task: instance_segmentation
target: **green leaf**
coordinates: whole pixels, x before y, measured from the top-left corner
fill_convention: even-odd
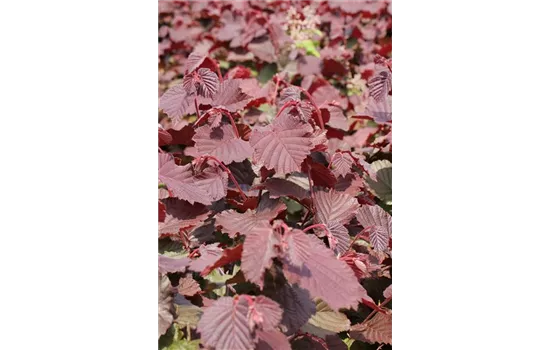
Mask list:
[[[262,68],[257,77],[259,81],[263,84],[267,82],[272,79],[272,78],[277,72],[277,66],[274,62],[270,64],[266,65]]]
[[[183,305],[175,304],[177,317],[175,321],[180,326],[184,327],[188,326],[195,329],[197,325],[203,312],[201,308],[197,306],[190,303]]]
[[[227,61],[220,61],[218,62],[220,69],[229,69],[230,65],[231,64]]]
[[[302,211],[303,207],[301,204],[294,200],[286,197],[283,197],[283,201],[285,204],[287,208],[287,212],[292,215],[300,213]]]
[[[320,58],[320,56],[319,52],[318,52],[315,44],[313,40],[307,39],[309,40],[305,40],[297,42],[296,45],[297,48],[303,48],[305,49],[307,54]]]
[[[323,36],[324,34],[321,30],[317,29],[312,29],[312,32],[317,35],[319,36]]]
[[[379,160],[371,163],[372,169],[376,172],[377,182],[367,177],[367,182],[370,187],[375,193],[377,197],[387,204],[391,205],[392,199],[392,164],[387,160]]]
[[[234,265],[232,273],[226,273],[220,272],[220,269],[216,269],[212,271],[209,275],[205,276],[205,279],[214,284],[216,288],[212,291],[219,296],[225,296],[227,289],[225,285],[226,281],[230,279],[235,276],[240,269],[240,266]]]
[[[346,48],[350,49],[354,47],[357,43],[358,42],[357,38],[353,37],[352,37],[348,39],[346,44]]]
[[[311,333],[320,337],[323,338],[327,335],[335,334],[340,332],[349,330],[351,324],[350,321],[345,314],[333,310],[322,300],[318,298],[315,298],[316,306],[316,313],[309,319],[307,324],[302,327],[302,331]]]
[[[168,350],[197,350],[199,349],[200,341],[199,339],[190,341],[185,339],[183,339],[176,342],[173,342],[170,346],[165,349]]]
[[[343,339],[343,341],[346,345],[348,349],[349,350],[354,342],[355,342],[355,339],[349,338],[350,337]]]

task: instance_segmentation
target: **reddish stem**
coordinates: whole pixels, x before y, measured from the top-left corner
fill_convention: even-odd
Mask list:
[[[197,120],[199,120],[201,116],[200,117],[200,112],[198,104],[197,97],[194,98],[194,103],[197,115]]]
[[[379,309],[374,309],[366,318],[363,322],[366,322],[376,314],[376,312],[379,312],[383,306],[387,304],[392,298],[391,295],[389,298],[385,299],[385,301],[381,304],[379,305]]]
[[[291,101],[287,101],[279,110],[276,116],[275,115],[275,119],[278,118],[283,111],[290,106],[294,106],[300,101],[293,100],[289,100]]]
[[[310,93],[305,89],[301,87],[298,87],[306,96],[308,98],[315,108],[317,113],[319,126],[320,126],[321,130],[323,130],[325,129],[323,120],[322,119],[321,111],[320,110],[315,102],[312,97]]]
[[[209,159],[213,160],[219,164],[228,175],[237,188],[240,193],[241,197],[246,201],[248,198],[244,192],[242,190],[239,185],[237,181],[229,169],[219,160],[215,157],[214,156],[207,155],[205,156],[201,157],[205,159]]]
[[[326,225],[322,223],[318,223],[320,224],[314,224],[309,226],[302,230],[305,232],[311,229],[317,228],[321,228],[326,232],[329,234],[331,234],[330,233],[326,227]]]
[[[217,72],[219,79],[220,83],[224,82],[223,81],[223,77],[222,77],[220,69],[218,64],[216,64]]]
[[[158,146],[158,151],[159,149],[160,153],[166,153],[160,148],[162,147]]]
[[[271,100],[274,101],[275,101],[277,96],[278,90],[279,85],[281,80],[280,79],[278,75],[275,76],[276,82],[276,83],[273,96]]]
[[[236,137],[239,138],[240,136],[237,127],[233,118],[229,112],[222,110],[220,111],[227,116],[230,120],[231,123]]]
[[[313,212],[315,208],[314,207],[315,198],[313,188],[313,183],[311,177],[311,169],[309,165],[308,166],[308,178],[309,184],[312,200],[312,210]]]
[[[366,228],[365,228],[356,235],[350,243],[350,244],[347,250],[348,252],[351,248],[352,250],[353,245],[359,238],[363,237],[363,235],[372,227],[370,226]]]

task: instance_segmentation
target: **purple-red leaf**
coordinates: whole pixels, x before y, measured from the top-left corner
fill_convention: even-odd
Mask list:
[[[174,318],[173,316],[172,293],[172,287],[170,281],[167,276],[162,276],[159,272],[158,279],[159,277],[158,284],[158,337],[166,333],[167,329],[171,326]]]
[[[168,89],[161,97],[159,101],[159,108],[163,110],[169,117],[174,118],[180,118],[186,115],[191,114],[195,112],[193,101],[194,97],[188,94],[183,85],[179,84]]]
[[[311,135],[313,131],[312,127],[308,124],[303,123],[288,114],[283,114],[270,125],[263,128],[259,128],[255,127],[250,138],[250,144],[254,148],[253,159],[256,164],[265,166],[268,169],[275,169],[277,174],[285,174],[294,171],[300,171],[301,164],[314,146]]]
[[[186,296],[192,296],[196,294],[201,292],[201,290],[200,286],[193,278],[190,274],[188,274],[184,277],[179,279],[179,283],[177,289],[179,294]]]
[[[201,272],[208,266],[213,264],[222,256],[223,250],[216,245],[218,244],[212,244],[208,245],[199,247],[200,257],[192,261],[189,265],[189,270],[196,272]]]
[[[392,296],[392,285],[389,286],[384,290],[383,295],[385,298],[391,298]]]
[[[357,200],[352,196],[332,190],[328,192],[316,191],[314,198],[314,203],[316,210],[316,221],[319,223],[337,222],[343,224],[347,224],[355,215],[359,207]]]
[[[377,64],[376,69],[375,75],[368,80],[369,92],[373,99],[378,102],[385,98],[388,94],[391,89],[392,83],[392,73],[385,65]]]
[[[166,185],[168,189],[175,197],[188,201],[192,204],[196,202],[208,205],[212,202],[207,192],[193,184],[193,174],[190,166],[180,166],[176,165],[171,155],[159,153],[158,157],[159,163],[158,177],[160,182]]]
[[[270,197],[276,197],[287,196],[295,198],[299,200],[306,199],[309,195],[308,190],[306,190],[295,183],[285,179],[277,178],[268,178],[262,185],[269,191]]]
[[[281,321],[283,312],[278,303],[267,297],[260,295],[261,296],[256,296],[251,310],[250,316],[255,326],[257,326],[261,329],[265,331],[274,331]]]
[[[217,93],[214,97],[211,103],[212,107],[217,108],[221,108],[227,110],[231,112],[236,112],[241,109],[243,109],[253,97],[245,93],[244,93],[240,87],[240,79],[229,79],[224,81],[220,85]]]
[[[375,343],[392,344],[392,315],[391,310],[388,310],[387,314],[378,311],[373,318],[363,323],[352,326],[350,334],[352,338],[371,343]]]
[[[207,266],[201,273],[201,276],[205,276],[211,273],[215,269],[236,261],[241,260],[242,256],[243,249],[243,245],[241,244],[232,248],[228,248],[224,249],[222,254],[217,261],[216,261],[211,265]]]
[[[309,291],[312,297],[318,297],[324,300],[333,310],[337,310],[341,308],[355,308],[360,300],[367,294],[358,281],[350,267],[343,261],[336,259],[332,251],[327,248],[320,240],[313,235],[306,235],[310,242],[309,257],[303,257],[304,265],[300,268],[287,263],[284,266],[284,273],[287,279],[291,283],[296,283]],[[344,294],[340,291],[346,291]]]
[[[281,305],[284,311],[282,320],[281,321],[281,328],[285,334],[293,334],[301,328],[316,311],[316,306],[310,296],[308,291],[297,286],[286,283],[282,288],[273,292],[273,299]]]
[[[354,163],[354,159],[347,153],[336,152],[332,157],[331,165],[332,171],[336,177],[340,176],[344,177],[351,172],[352,167]]]
[[[277,242],[276,236],[274,236],[273,231],[267,221],[256,222],[256,223],[247,233],[243,247],[242,260],[241,267],[245,277],[250,281],[259,285],[261,290],[263,288],[265,270],[271,267],[272,259],[278,256],[274,246]]]
[[[181,229],[190,229],[202,223],[208,216],[209,212],[204,205],[196,203],[194,204],[174,198],[170,198],[163,201],[166,206],[166,215],[164,221],[158,223],[159,236],[165,234],[178,234]]]
[[[167,257],[163,255],[158,255],[158,271],[162,274],[180,272],[184,272],[189,265],[191,261],[189,258],[185,257],[177,258],[173,258]]]
[[[285,335],[278,331],[268,331],[270,332],[262,331],[257,331],[257,333],[259,340],[256,350],[291,350],[290,343]]]
[[[182,83],[185,90],[188,94],[192,95],[196,93],[200,96],[207,98],[211,98],[218,91],[219,85],[219,80],[218,76],[214,72],[207,68],[200,68],[198,70],[188,74],[184,77]]]
[[[248,318],[249,308],[247,299],[243,297],[236,299],[229,297],[222,297],[206,308],[198,324],[197,329],[201,335],[201,339],[204,345],[217,349],[248,350],[252,349],[254,346],[253,338],[250,332]]]
[[[387,250],[392,231],[392,219],[390,215],[379,206],[371,206],[365,205],[357,212],[357,219],[362,226],[369,229],[369,239],[375,250],[380,251],[385,251]]]
[[[199,155],[210,155],[215,157],[227,164],[234,162],[241,162],[252,156],[253,151],[248,142],[241,139],[235,134],[230,124],[226,124],[219,127],[213,127],[206,125],[197,128],[193,139]]]
[[[269,221],[273,219],[282,211],[286,209],[286,205],[277,199],[270,199],[267,195],[263,195],[257,209],[253,211],[249,209],[244,213],[239,213],[234,210],[228,210],[216,215],[216,225],[222,226],[223,232],[227,232],[232,239],[238,232],[242,235],[246,235],[261,222],[265,221]]]

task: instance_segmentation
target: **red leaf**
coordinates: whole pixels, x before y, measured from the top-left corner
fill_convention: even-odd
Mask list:
[[[251,129],[248,125],[242,124],[237,124],[237,129],[239,133],[240,138],[248,142],[251,134]]]
[[[332,251],[327,248],[320,240],[313,235],[306,235],[310,242],[309,252],[309,256],[301,259],[304,263],[302,267],[297,267],[287,263],[284,264],[284,272],[285,276],[290,283],[297,283],[301,287],[309,291],[312,297],[319,297],[325,301],[333,310],[337,310],[341,308],[355,308],[360,300],[365,296],[366,292],[358,282],[352,270],[345,262],[336,259]],[[343,289],[347,293],[340,293]]]
[[[193,146],[195,142],[191,139],[194,135],[194,130],[192,126],[190,125],[186,125],[188,126],[185,126],[179,130],[169,129],[168,132],[171,135],[172,139],[171,144],[179,144],[189,146]]]
[[[178,289],[178,293],[185,296],[192,296],[196,294],[201,292],[201,290],[200,286],[193,278],[190,274],[187,274],[184,278],[180,278],[179,283],[177,289]]]
[[[212,244],[208,245],[199,247],[200,256],[198,259],[192,260],[189,266],[189,270],[196,272],[201,272],[207,267],[213,264],[222,256],[223,250],[216,245],[218,244]]]
[[[263,221],[269,221],[273,219],[282,211],[286,209],[286,205],[278,200],[271,199],[266,195],[262,195],[258,208],[253,212],[252,210],[248,210],[244,213],[239,213],[234,210],[228,210],[216,215],[216,225],[222,226],[223,232],[227,232],[232,239],[237,234],[246,235],[257,225]]]
[[[257,284],[263,289],[264,277],[265,270],[271,267],[272,259],[277,256],[277,252],[274,247],[278,240],[274,235],[271,226],[265,221],[256,223],[250,230],[246,236],[243,248],[241,268],[247,280]]]
[[[342,108],[332,105],[325,105],[324,107],[320,107],[321,112],[323,115],[323,119],[328,118],[326,124],[334,128],[340,129],[346,131],[349,129],[349,125],[348,120],[343,112]]]
[[[317,191],[315,192],[314,203],[316,210],[316,222],[328,224],[330,222],[335,222],[343,224],[347,224],[355,215],[359,209],[359,205],[356,199],[349,195],[332,190],[328,192]]]
[[[170,281],[167,276],[162,276],[160,273],[158,276],[158,337],[166,333],[166,332],[171,325],[173,320],[173,307],[172,303],[173,299],[172,292],[172,287]]]
[[[309,156],[306,162],[302,164],[302,171],[306,174],[308,165],[311,169],[311,178],[315,186],[326,187],[330,188],[334,186],[337,181],[335,175],[328,168],[321,164],[313,161]]]
[[[217,108],[222,108],[227,110],[231,112],[236,112],[239,110],[244,108],[253,97],[243,92],[240,86],[240,79],[229,79],[224,81],[220,85],[218,92],[214,97],[211,103],[212,107]]]
[[[263,331],[257,331],[257,333],[259,340],[256,350],[291,350],[290,343],[285,335],[278,331],[271,331],[267,332]]]
[[[193,185],[193,175],[190,165],[186,166],[178,166],[174,163],[174,159],[170,155],[158,153],[159,165],[158,176],[160,182],[165,184],[173,195],[178,198],[189,201],[192,204],[196,202],[208,205],[212,203],[208,194],[205,190]]]
[[[243,245],[239,244],[238,246],[232,248],[228,248],[224,249],[222,254],[220,258],[213,264],[208,266],[201,272],[201,276],[205,276],[211,273],[215,269],[240,260],[242,255],[243,249]]]
[[[195,113],[195,110],[193,102],[194,100],[194,96],[188,94],[188,93],[180,83],[168,89],[161,97],[159,101],[159,108],[163,110],[170,118],[180,118],[186,115]]]
[[[207,52],[192,52],[188,57],[186,61],[185,62],[183,69],[185,74],[191,73],[193,71],[199,67],[203,62],[207,56]]]
[[[202,343],[206,346],[218,349],[247,350],[254,348],[253,338],[250,332],[248,318],[249,308],[247,299],[243,297],[235,299],[231,297],[221,297],[206,308],[198,324],[197,329],[201,336]]]
[[[313,130],[309,124],[306,124],[294,119],[289,114],[285,114],[274,120],[272,124],[262,128],[255,127],[250,138],[250,144],[254,149],[253,160],[256,164],[265,166],[268,169],[275,169],[277,174],[285,174],[294,171],[300,171],[302,161],[304,160],[314,146],[311,134]]]
[[[192,136],[199,155],[210,155],[215,157],[227,164],[234,162],[241,162],[252,156],[252,149],[249,143],[239,138],[235,134],[230,124],[226,124],[219,127],[213,128],[207,124],[196,129],[195,135]]]
[[[310,296],[308,291],[297,286],[285,283],[281,289],[277,289],[273,294],[273,299],[281,305],[284,311],[282,320],[281,321],[281,328],[285,334],[293,334],[301,328],[316,311],[316,306]]]
[[[375,75],[368,80],[368,84],[370,96],[372,96],[374,100],[378,102],[385,99],[391,89],[392,79],[392,73],[389,69],[385,64],[376,64],[375,69]]]
[[[392,314],[390,309],[387,314],[377,312],[373,318],[363,323],[352,326],[350,333],[350,337],[371,343],[375,343],[392,344]]]
[[[380,251],[385,251],[387,250],[392,230],[392,219],[390,215],[377,205],[371,206],[362,206],[357,215],[357,219],[364,228],[369,228],[369,239],[375,250]]]
[[[270,197],[275,197],[288,196],[294,198],[298,200],[302,200],[309,197],[309,191],[301,187],[295,183],[285,179],[277,178],[270,178],[260,185],[269,191]]]
[[[165,234],[178,234],[181,228],[182,230],[189,229],[201,224],[207,217],[208,219],[209,212],[205,206],[201,204],[194,204],[174,198],[170,198],[163,201],[166,205],[166,216],[164,221],[158,224],[158,231],[159,236]]]
[[[383,295],[385,298],[391,298],[392,296],[392,285],[389,286],[384,290]]]
[[[276,328],[279,324],[282,318],[283,312],[278,303],[267,297],[261,295],[255,297],[250,316],[255,325],[264,331],[271,331],[276,330]]]
[[[171,144],[172,140],[172,137],[169,132],[168,132],[160,127],[158,129],[158,146],[162,146],[166,145]]]
[[[277,58],[274,46],[273,45],[270,40],[266,39],[261,42],[254,42],[250,43],[247,47],[249,51],[253,53],[257,58],[263,61],[270,63],[275,62]]]
[[[170,258],[163,255],[158,255],[158,271],[162,274],[178,272],[184,272],[189,265],[191,260],[186,257],[178,258]]]
[[[336,152],[332,157],[331,164],[331,169],[335,176],[339,176],[344,177],[351,172],[354,163],[354,159],[347,153]]]
[[[219,80],[218,76],[214,72],[209,69],[205,68],[201,68],[196,71],[188,74],[184,76],[183,81],[183,87],[190,95],[197,94],[202,97],[209,98],[213,97],[218,90],[219,86]]]

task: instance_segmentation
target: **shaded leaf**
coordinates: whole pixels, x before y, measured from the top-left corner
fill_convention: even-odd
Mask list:
[[[182,230],[189,229],[201,224],[208,217],[209,212],[205,206],[197,203],[193,204],[176,198],[169,198],[164,200],[166,208],[164,221],[158,223],[158,232],[159,236],[163,234],[178,234],[181,228]]]
[[[281,328],[285,334],[292,334],[299,330],[316,311],[316,307],[307,290],[303,289],[296,285],[292,285],[285,283],[282,287],[274,292],[272,296],[282,307],[284,311],[282,320],[281,321]]]
[[[159,278],[158,283],[158,337],[166,333],[166,332],[171,325],[173,320],[172,308],[172,287],[170,281],[167,276],[164,276],[159,273],[158,278]]]
[[[252,156],[252,149],[248,142],[238,138],[230,124],[226,124],[219,127],[212,127],[209,125],[202,126],[196,129],[193,139],[199,155],[210,155],[215,157],[224,163],[228,164],[234,162],[241,162]]]
[[[316,335],[322,338],[326,336],[349,330],[351,323],[345,314],[332,310],[325,302],[320,299],[315,300],[316,306],[316,313],[308,320],[307,324],[302,327],[302,331]]]
[[[266,221],[258,222],[248,233],[244,241],[241,267],[246,279],[259,285],[262,290],[263,288],[265,270],[271,267],[272,259],[277,256],[277,252],[274,246],[277,242],[277,238],[274,236],[273,231],[269,224]]]
[[[174,196],[180,199],[188,201],[192,204],[196,202],[208,205],[211,204],[210,196],[204,190],[193,185],[193,174],[190,165],[186,166],[179,166],[175,164],[173,159],[170,155],[159,153],[158,157],[159,163],[158,177],[160,182],[166,185]]]
[[[355,308],[359,300],[367,293],[358,282],[352,270],[344,261],[337,260],[332,251],[327,248],[319,239],[312,235],[307,235],[310,242],[309,257],[301,260],[305,261],[302,267],[297,267],[290,264],[284,264],[284,272],[285,276],[290,283],[296,283],[303,288],[308,290],[313,297],[319,297],[326,301],[329,306],[335,310],[342,308]],[[340,290],[346,290],[345,294],[341,293]]]
[[[371,343],[375,343],[392,344],[392,314],[390,309],[387,314],[378,311],[373,318],[364,323],[352,326],[350,336],[353,338]]]
[[[249,209],[244,213],[239,213],[234,210],[228,210],[216,215],[216,225],[222,226],[223,232],[227,232],[232,239],[238,232],[242,235],[246,235],[259,223],[263,221],[269,221],[275,218],[280,212],[285,210],[286,208],[285,204],[276,199],[271,199],[265,194],[264,194],[257,209],[253,211]]]
[[[278,331],[268,331],[270,332],[262,331],[257,331],[257,333],[259,340],[256,350],[291,350],[290,343],[285,335]]]
[[[376,205],[372,206],[365,205],[357,212],[357,219],[364,228],[369,228],[369,239],[375,250],[382,251],[386,251],[388,247],[390,236],[391,238],[392,220],[391,216],[380,207]]]
[[[178,272],[184,272],[191,262],[190,258],[184,257],[176,258],[172,258],[162,255],[158,255],[158,271],[162,274]]]
[[[189,270],[196,272],[202,272],[206,267],[215,263],[219,259],[222,254],[223,250],[216,245],[218,244],[211,244],[199,247],[200,256],[198,259],[192,260],[189,266]]]
[[[183,295],[184,296],[192,296],[196,294],[201,292],[201,289],[199,284],[193,279],[192,275],[188,274],[184,277],[180,278],[179,283],[177,289],[179,294]]]

